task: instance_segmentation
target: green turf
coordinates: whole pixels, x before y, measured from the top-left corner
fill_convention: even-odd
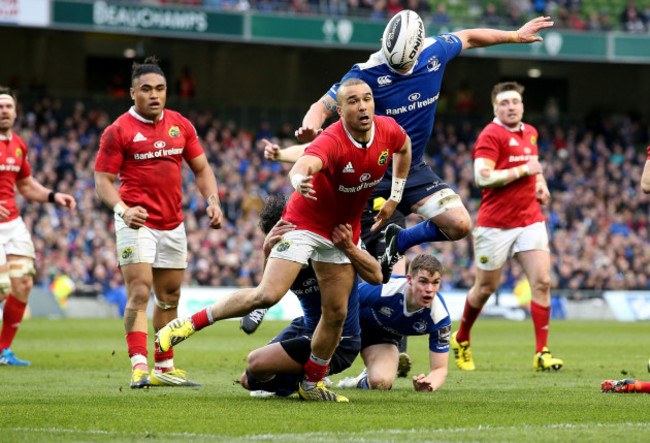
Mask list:
[[[202,331],[177,347],[175,363],[188,371],[191,379],[204,383],[203,388],[156,388],[146,391],[129,389],[130,371],[121,320],[55,320],[26,319],[12,348],[20,358],[31,360],[32,366],[26,368],[0,367],[0,441],[139,441],[148,440],[183,441],[247,440],[320,441],[346,440],[361,441],[584,441],[645,441],[650,431],[650,397],[646,394],[600,394],[600,381],[610,378],[634,378],[650,380],[646,367],[650,354],[647,323],[585,322],[554,321],[550,339],[552,352],[565,360],[566,367],[557,373],[537,373],[532,370],[533,332],[530,320],[522,322],[480,319],[473,330],[472,345],[477,371],[468,374],[457,369],[451,357],[448,381],[438,393],[415,393],[408,379],[398,379],[392,392],[345,390],[351,404],[318,404],[299,402],[296,397],[267,399],[253,398],[235,383],[244,368],[246,355],[251,349],[262,345],[286,324],[266,321],[255,335],[247,336],[238,329],[238,322],[222,322]],[[413,374],[427,371],[428,357],[426,337],[411,338],[408,349],[414,360]],[[361,370],[360,359],[344,374],[331,377],[336,382]]]

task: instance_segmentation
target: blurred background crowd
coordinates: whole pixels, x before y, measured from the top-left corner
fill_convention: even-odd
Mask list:
[[[532,121],[539,130],[539,149],[552,197],[550,205],[544,209],[551,237],[552,265],[552,287],[556,289],[650,289],[650,233],[650,198],[640,191],[639,182],[650,138],[650,122],[633,115],[593,114],[575,123],[561,118],[550,99],[547,109]],[[79,206],[70,216],[53,205],[27,203],[18,198],[23,217],[33,236],[37,252],[37,285],[48,288],[58,276],[73,281],[78,294],[107,294],[124,286],[117,266],[113,214],[100,201],[94,192],[93,167],[101,132],[118,116],[99,109],[86,109],[80,102],[66,110],[60,102],[46,97],[20,105],[16,130],[30,145],[29,157],[36,179],[46,186],[73,194]],[[218,119],[208,112],[184,112],[195,125],[202,145],[218,180],[223,210],[228,223],[222,230],[209,230],[203,201],[186,166],[183,173],[184,207],[189,249],[189,264],[185,277],[185,285],[229,286],[249,286],[259,283],[263,264],[262,248],[263,236],[257,227],[258,215],[268,194],[293,192],[287,179],[288,165],[264,161],[261,138],[269,138],[284,146],[292,144],[294,128],[290,122],[273,127],[263,120],[257,128],[242,128],[232,121]],[[437,119],[426,159],[446,182],[453,184],[471,213],[475,217],[480,201],[480,192],[473,184],[472,147],[479,131],[492,119],[488,111],[472,112],[473,104],[461,94],[452,97],[441,97]],[[470,288],[474,275],[471,237],[460,241],[424,247],[426,251],[435,253],[446,267],[442,290]],[[513,263],[503,274],[502,289],[512,289],[522,277],[519,267]],[[449,110],[465,110],[478,118],[448,118]],[[410,256],[422,252],[422,247],[410,250]],[[419,220],[413,214],[408,221],[416,224]]]
[[[620,30],[632,33],[644,33],[650,31],[650,4],[632,2],[625,0],[427,0],[133,0],[129,1],[122,0],[118,3],[130,3],[172,6],[176,5],[193,6],[210,11],[241,11],[267,12],[308,15],[312,14],[327,15],[335,17],[365,17],[375,20],[384,21],[403,9],[416,10],[428,24],[443,26],[459,26],[478,25],[488,27],[519,27],[529,19],[539,15],[550,15],[556,18],[556,26],[561,29],[570,29],[578,31],[599,31]]]

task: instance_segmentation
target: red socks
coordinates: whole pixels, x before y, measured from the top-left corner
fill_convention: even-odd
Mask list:
[[[327,369],[329,364],[329,360],[324,364],[320,364],[313,360],[313,354],[304,366],[305,380],[312,383],[317,383],[325,377]],[[324,360],[318,359],[322,361]]]
[[[196,313],[191,316],[192,322],[195,330],[198,331],[212,324],[211,317],[207,311],[212,308],[209,307]]]
[[[550,310],[551,310],[550,306],[544,307],[531,300],[530,306],[531,314],[533,322],[536,340],[536,353],[543,351],[543,348],[547,346],[547,341],[549,329]]]
[[[14,338],[20,325],[27,305],[10,294],[6,299],[3,312],[2,328],[0,334],[0,350],[2,350],[10,348]]]
[[[470,332],[472,327],[479,315],[483,307],[477,308],[470,305],[468,299],[466,299],[464,310],[460,325],[460,329],[457,333],[456,338],[457,342],[461,343],[466,341],[469,342],[470,336]]]

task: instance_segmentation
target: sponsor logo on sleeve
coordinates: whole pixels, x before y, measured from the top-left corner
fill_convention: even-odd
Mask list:
[[[17,148],[15,153],[15,157],[17,158],[21,158],[23,153],[22,149],[21,148]]]
[[[537,138],[535,136],[531,136],[531,137],[530,141],[532,145],[536,145],[537,143]]]

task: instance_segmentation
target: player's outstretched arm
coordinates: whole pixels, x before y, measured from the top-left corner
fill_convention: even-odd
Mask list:
[[[410,168],[411,160],[411,141],[408,135],[401,149],[393,154],[393,174],[391,190],[391,194],[389,198],[382,206],[379,212],[374,218],[375,222],[371,227],[371,231],[375,231],[381,227],[392,215],[401,200]]]
[[[294,165],[289,173],[289,178],[294,189],[306,198],[313,200],[317,199],[312,182],[313,176],[322,169],[323,163],[321,159],[312,155],[302,155]]]
[[[430,362],[431,372],[427,375],[421,374],[413,377],[413,383],[415,391],[426,392],[434,392],[440,388],[444,383],[447,376],[448,358],[449,354],[448,352],[440,353],[430,352]]]
[[[320,100],[312,104],[310,108],[303,118],[302,126],[295,131],[295,135],[301,143],[307,143],[312,141],[316,136],[322,132],[322,126],[328,118],[332,117],[336,112],[336,100],[331,97],[326,93]]]
[[[542,30],[552,27],[554,24],[550,17],[544,16],[532,19],[526,23],[516,31],[506,31],[486,28],[468,29],[452,33],[461,39],[462,43],[462,50],[484,47],[507,43],[530,43],[543,40],[542,36],[536,35]]]
[[[481,189],[499,187],[505,186],[523,177],[542,174],[542,168],[536,156],[532,158],[524,165],[520,165],[512,168],[502,169],[495,169],[496,163],[491,159],[479,157],[474,160],[474,176],[477,187]]]
[[[266,139],[262,139],[264,146],[264,156],[266,160],[277,161],[288,163],[295,163],[304,152],[309,145],[309,143],[295,145],[282,149],[278,145],[273,143]]]
[[[206,209],[206,213],[210,219],[209,226],[214,229],[221,229],[223,221],[223,216],[218,195],[218,189],[215,175],[210,167],[205,154],[202,154],[192,159],[188,163],[195,176],[196,183],[199,190],[208,203],[208,207]]]
[[[59,192],[55,192],[43,186],[31,176],[16,181],[16,188],[21,195],[28,200],[39,202],[47,202],[49,201],[70,209],[74,209],[76,206],[76,200],[70,195]]]
[[[351,225],[347,224],[341,224],[334,229],[332,233],[332,241],[338,249],[345,253],[352,263],[360,277],[365,281],[372,285],[377,285],[381,284],[383,278],[380,263],[365,250],[358,247],[353,243],[353,233]]]

